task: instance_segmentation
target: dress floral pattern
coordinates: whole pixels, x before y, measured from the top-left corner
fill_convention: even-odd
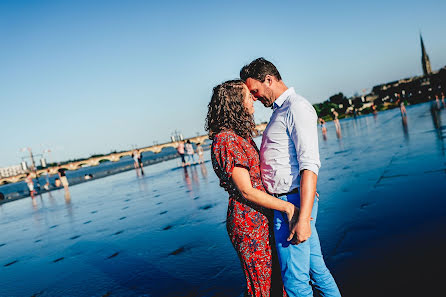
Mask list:
[[[273,238],[273,232],[269,223],[272,218],[272,211],[255,204],[245,199],[238,190],[232,180],[232,172],[235,166],[246,168],[249,172],[252,186],[265,192],[261,178],[258,148],[252,139],[247,140],[230,131],[224,131],[214,136],[211,153],[213,168],[220,180],[220,184],[229,194],[229,201],[226,225],[230,239],[239,257],[246,278],[247,286],[244,296],[267,297],[286,296],[281,279],[278,264]]]

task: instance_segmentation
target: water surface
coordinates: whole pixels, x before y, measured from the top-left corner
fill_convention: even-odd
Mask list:
[[[61,190],[43,194],[35,199],[27,198],[0,205],[0,283],[0,296],[239,296],[244,290],[244,278],[239,261],[226,233],[225,221],[228,195],[220,188],[206,152],[206,164],[178,169],[178,159],[145,167],[146,176],[137,176],[134,170],[70,187],[69,194]],[[445,248],[446,207],[445,110],[431,112],[429,103],[408,107],[408,121],[403,122],[398,110],[390,110],[379,114],[341,121],[342,138],[337,137],[332,123],[327,123],[328,133],[326,141],[320,134],[321,168],[318,185],[320,204],[317,225],[325,258],[338,283],[344,296],[430,296],[440,288],[430,284],[441,283],[445,261],[442,255]]]

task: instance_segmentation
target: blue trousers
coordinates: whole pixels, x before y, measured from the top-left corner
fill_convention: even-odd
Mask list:
[[[312,284],[322,297],[341,297],[340,293],[334,279],[326,266],[322,254],[318,234],[315,226],[318,208],[318,200],[315,196],[311,217],[314,219],[311,222],[311,235],[309,239],[304,242],[297,245],[290,244],[287,240],[289,233],[289,227],[287,218],[285,214],[279,211],[274,211],[274,228],[276,244],[280,263],[283,281],[288,297],[302,297],[313,296]],[[280,197],[280,199],[290,202],[300,208],[300,193],[296,193]]]

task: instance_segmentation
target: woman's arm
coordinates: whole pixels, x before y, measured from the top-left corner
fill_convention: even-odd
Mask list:
[[[296,220],[299,211],[292,203],[284,201],[268,194],[264,192],[252,187],[249,173],[247,169],[237,166],[233,168],[232,175],[232,179],[238,189],[245,199],[253,202],[263,207],[280,211],[286,213],[290,224]]]

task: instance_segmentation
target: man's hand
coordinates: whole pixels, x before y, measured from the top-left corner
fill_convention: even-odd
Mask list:
[[[296,224],[290,228],[290,234],[287,240],[292,242],[290,243],[292,244],[299,244],[307,240],[311,235],[311,227],[310,222],[312,218],[309,220],[298,220]]]

